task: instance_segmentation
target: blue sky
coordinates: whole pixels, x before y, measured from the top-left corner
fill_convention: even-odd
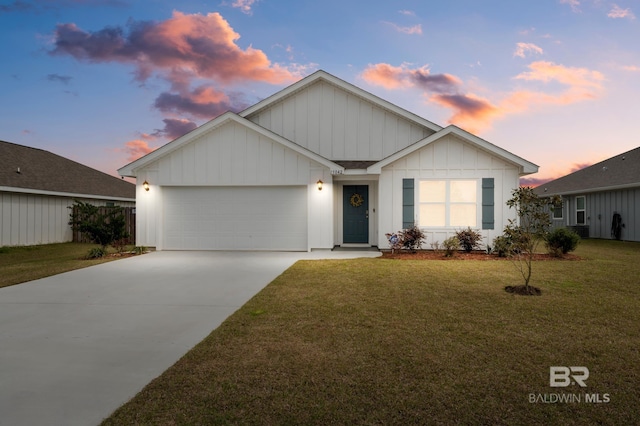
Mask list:
[[[192,1],[142,0],[0,0],[0,94],[0,139],[45,149],[114,175],[118,168],[226,110],[240,110],[320,68],[440,125],[455,124],[541,166],[531,183],[550,179],[639,146],[640,51],[639,0],[548,0],[539,2],[463,0],[440,2],[412,1],[326,1],[321,2],[258,0]]]

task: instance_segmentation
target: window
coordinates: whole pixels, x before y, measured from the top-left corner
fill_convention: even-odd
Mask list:
[[[586,224],[585,217],[585,197],[583,196],[578,196],[580,197],[576,197],[576,225],[584,225]]]
[[[563,204],[561,200],[557,201],[553,204],[551,206],[553,214],[553,219],[562,219],[563,217]]]
[[[476,227],[478,222],[477,214],[478,184],[476,180],[424,180],[419,183],[418,193],[419,207],[419,225],[425,227]]]

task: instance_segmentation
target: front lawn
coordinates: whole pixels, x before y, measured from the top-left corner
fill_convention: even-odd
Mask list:
[[[505,285],[520,284],[518,273],[509,261],[357,259],[298,262],[242,307],[183,358],[112,415],[104,424],[564,424],[634,424],[640,417],[640,244],[611,241],[585,240],[576,253],[583,261],[536,261],[531,284],[542,288],[542,296],[517,296],[504,292]],[[550,366],[586,366],[590,371],[586,386],[550,387]]]
[[[117,259],[113,257],[106,257],[99,259],[84,260],[90,249],[101,246],[94,244],[66,243],[30,246],[0,247],[0,287],[8,286],[49,276]]]

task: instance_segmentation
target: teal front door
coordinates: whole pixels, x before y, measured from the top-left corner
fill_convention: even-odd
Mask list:
[[[369,243],[369,210],[368,189],[368,185],[345,185],[343,188],[343,243]]]

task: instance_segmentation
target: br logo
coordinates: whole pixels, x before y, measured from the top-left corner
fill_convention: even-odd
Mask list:
[[[589,371],[587,367],[581,366],[573,366],[569,367],[561,366],[552,366],[549,371],[550,387],[566,387],[573,384],[577,384],[581,387],[586,387],[585,381],[589,378]]]

